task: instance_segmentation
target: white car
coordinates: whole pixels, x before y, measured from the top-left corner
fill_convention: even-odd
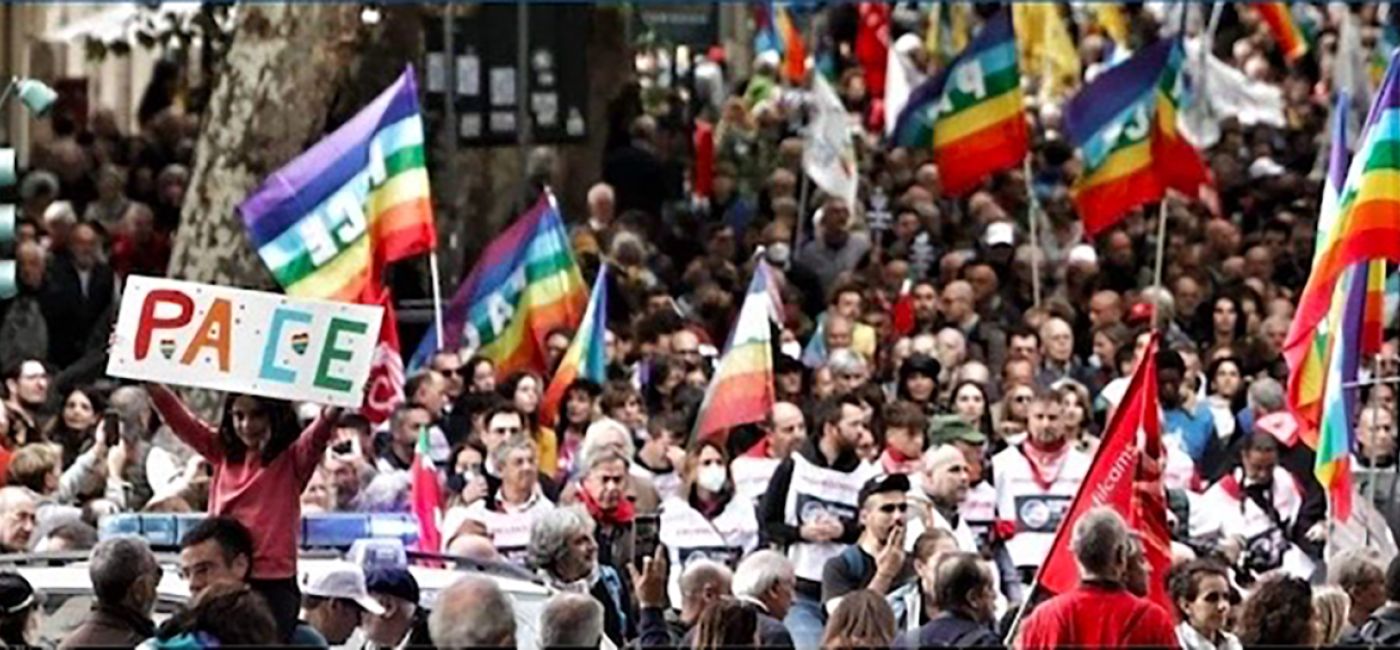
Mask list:
[[[44,596],[44,616],[40,626],[41,645],[55,647],[85,620],[95,602],[86,560],[79,560],[55,566],[37,564],[32,557],[29,562],[5,566],[0,559],[0,569],[16,571]],[[517,647],[534,650],[537,646],[538,623],[545,603],[552,593],[550,589],[533,581],[487,572],[417,566],[411,566],[410,570],[422,591],[420,606],[431,609],[439,593],[465,574],[477,574],[492,578],[512,599],[517,628]],[[158,588],[158,599],[154,619],[159,623],[183,608],[190,598],[187,583],[181,578],[173,556],[160,556],[164,572]],[[306,571],[318,564],[334,561],[329,557],[312,557],[299,560],[299,570]],[[347,641],[345,647],[359,647],[363,640],[358,632]]]

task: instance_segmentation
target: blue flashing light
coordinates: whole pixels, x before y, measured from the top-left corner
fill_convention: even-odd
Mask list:
[[[328,548],[347,549],[362,539],[396,540],[402,548],[417,541],[418,533],[417,522],[413,515],[405,513],[323,513],[303,516],[301,524],[301,549]],[[206,514],[156,514],[122,513],[102,518],[99,526],[99,539],[105,539],[117,536],[135,536],[145,539],[155,550],[177,548],[180,540],[191,529],[206,518]]]

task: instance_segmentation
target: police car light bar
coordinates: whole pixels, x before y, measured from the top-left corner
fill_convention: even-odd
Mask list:
[[[417,521],[412,515],[404,513],[322,513],[302,516],[301,545],[302,550],[331,548],[348,549],[359,539],[383,539],[396,540],[406,546],[417,541],[418,534]],[[99,524],[99,539],[121,536],[135,536],[144,539],[156,550],[171,550],[178,547],[180,539],[192,528],[207,517],[203,514],[153,514],[123,513],[104,517]]]

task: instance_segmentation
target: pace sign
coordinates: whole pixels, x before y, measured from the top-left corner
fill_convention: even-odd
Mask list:
[[[290,298],[284,295],[142,276],[129,276],[124,290],[107,370],[111,376],[350,407],[360,407],[382,319],[382,307],[327,301]]]

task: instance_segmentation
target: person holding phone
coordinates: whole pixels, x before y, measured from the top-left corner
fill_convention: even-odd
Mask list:
[[[301,514],[300,497],[329,446],[341,408],[328,406],[304,431],[299,428],[294,410],[289,402],[230,392],[225,398],[222,419],[216,427],[198,419],[178,396],[166,385],[151,383],[147,388],[156,409],[173,433],[211,463],[214,472],[209,491],[209,514],[234,518],[250,531],[254,549],[249,584],[266,598],[278,623],[279,639],[286,642],[294,628],[300,605],[296,568]]]
[[[682,486],[680,494],[664,501],[661,508],[659,540],[668,549],[670,572],[668,588],[670,601],[674,604],[682,603],[681,576],[689,564],[698,559],[712,560],[734,569],[741,557],[754,550],[758,543],[758,522],[751,500],[737,497],[733,479],[728,470],[729,460],[722,445],[715,439],[706,439],[691,446],[682,465]],[[642,545],[639,540],[637,547],[640,555]]]

